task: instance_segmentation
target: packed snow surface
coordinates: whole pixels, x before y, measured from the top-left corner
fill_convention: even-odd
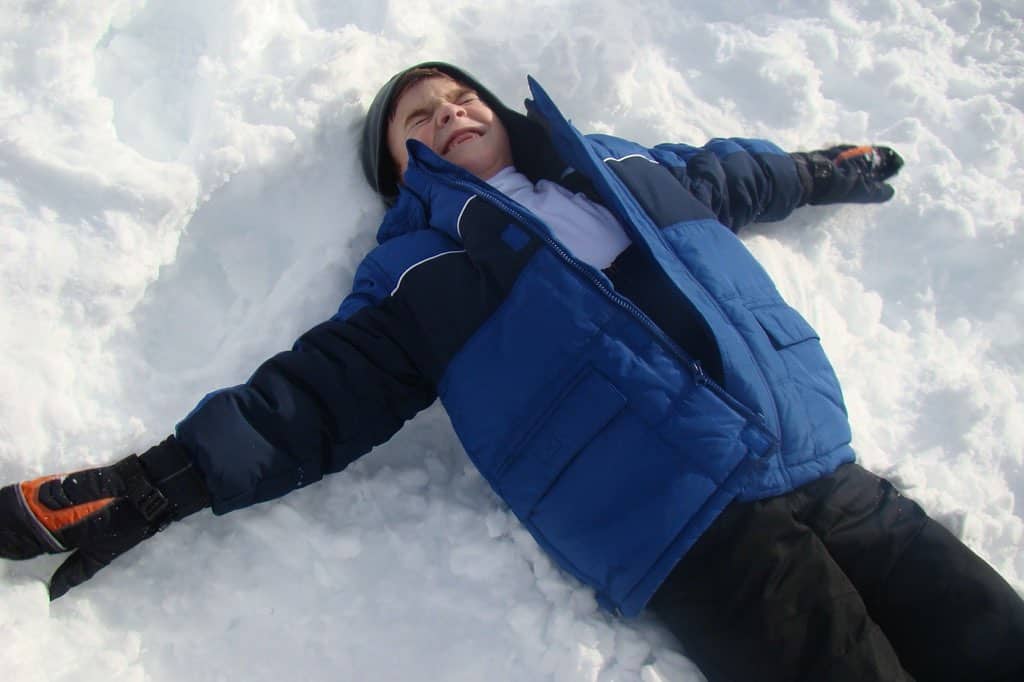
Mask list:
[[[890,143],[907,159],[889,205],[804,208],[782,223],[760,225],[743,236],[791,302],[817,327],[842,379],[862,463],[892,478],[1021,590],[1024,585],[1024,16],[1018,0],[567,1],[369,0],[152,0],[72,2],[0,2],[0,482],[102,464],[161,440],[209,389],[243,382],[258,364],[336,310],[361,256],[372,246],[382,207],[363,182],[355,149],[361,117],[382,81],[410,63],[437,58],[464,65],[513,105],[526,96],[525,74],[535,75],[581,130],[613,133],[651,143],[738,135],[770,138],[791,151],[842,142]],[[0,669],[7,680],[230,681],[236,680],[655,681],[704,679],[652,616],[622,622],[598,610],[591,593],[553,567],[470,465],[436,405],[347,471],[278,501],[217,518],[205,512],[174,525],[53,605],[44,584],[59,558],[0,563]]]

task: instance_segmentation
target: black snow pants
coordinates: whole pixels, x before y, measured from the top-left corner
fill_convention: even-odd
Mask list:
[[[678,565],[648,605],[681,641],[687,655],[701,668],[710,682],[852,682],[895,681],[1024,682],[1024,603],[1014,590],[987,564],[885,480],[849,463],[833,474],[780,497],[729,506]]]

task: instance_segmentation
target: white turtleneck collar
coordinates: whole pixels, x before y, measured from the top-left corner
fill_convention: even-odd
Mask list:
[[[617,220],[608,210],[581,194],[575,194],[554,182],[542,180],[535,185],[512,166],[507,166],[486,181],[507,196],[533,212],[549,227],[553,235],[576,257],[599,269],[604,269],[630,244],[630,240]]]

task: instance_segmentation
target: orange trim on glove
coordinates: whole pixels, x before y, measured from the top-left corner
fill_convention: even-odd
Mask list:
[[[871,153],[874,151],[874,147],[867,145],[850,148],[838,154],[833,160],[833,164],[837,165],[846,160],[857,156],[866,155]]]
[[[88,502],[57,510],[50,509],[39,500],[39,490],[43,484],[52,480],[62,478],[61,476],[46,476],[36,479],[20,483],[21,492],[30,511],[43,526],[51,532],[56,532],[73,525],[104,508],[116,499],[112,497]]]

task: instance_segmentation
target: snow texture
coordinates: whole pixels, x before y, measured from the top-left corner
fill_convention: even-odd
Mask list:
[[[686,0],[523,0],[482,4],[476,0],[125,0],[7,0],[0,7],[0,482],[102,464],[162,439],[208,390],[244,381],[259,362],[335,311],[360,258],[371,246],[382,207],[363,182],[355,151],[360,120],[380,83],[415,61],[444,58],[467,67],[511,104],[526,96],[525,74],[536,75],[582,130],[614,133],[648,143],[737,135],[766,137],[793,151],[843,142],[889,143],[907,159],[888,205],[803,208],[785,222],[749,230],[744,240],[818,330],[844,384],[861,462],[897,482],[1021,590],[1024,585],[1024,24],[1019,0]],[[697,681],[703,676],[651,616],[622,622],[598,610],[591,593],[553,567],[467,462],[441,410],[434,406],[397,437],[341,474],[281,500],[218,518],[204,512],[176,525],[51,605],[44,584],[59,558],[0,563],[0,668],[8,680],[142,681],[421,680],[468,681]]]

